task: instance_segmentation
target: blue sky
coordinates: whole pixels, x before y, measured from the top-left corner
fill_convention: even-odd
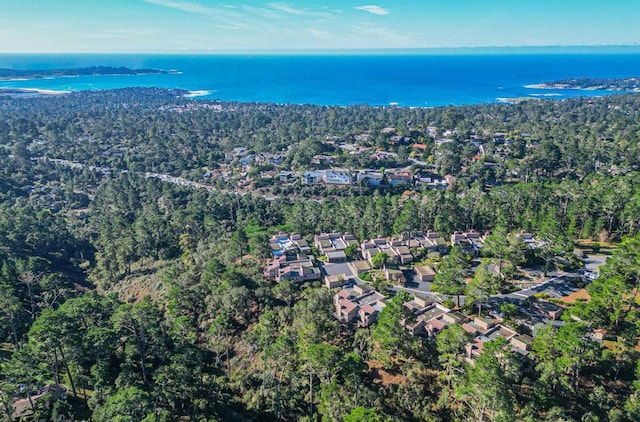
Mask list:
[[[270,1],[236,0],[0,0],[0,52],[222,52],[230,50],[344,49],[391,48],[433,48],[507,46],[599,45],[637,45],[640,41],[640,26],[637,22],[640,11],[640,0],[365,0],[276,0]]]

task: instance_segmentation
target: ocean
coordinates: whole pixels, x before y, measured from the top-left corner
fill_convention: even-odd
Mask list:
[[[240,54],[228,55],[94,55],[89,54],[29,55],[0,54],[0,68],[35,69],[81,67],[99,65],[176,70],[179,74],[162,74],[127,76],[58,77],[49,79],[0,81],[0,88],[32,88],[60,91],[69,91],[137,87],[180,88],[194,92],[194,98],[250,102],[265,102],[346,106],[353,104],[388,105],[423,107],[491,103],[525,97],[560,99],[579,96],[596,96],[613,94],[608,91],[554,90],[526,88],[526,86],[566,78],[618,78],[640,76],[640,52],[546,54],[544,49],[534,54],[510,53],[478,54],[446,54],[416,53],[335,55],[327,54],[289,55]]]

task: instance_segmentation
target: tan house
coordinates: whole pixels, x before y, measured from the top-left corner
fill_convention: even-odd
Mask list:
[[[363,285],[356,285],[340,290],[334,297],[335,316],[343,323],[355,323],[360,327],[366,327],[377,320],[378,313],[386,306],[386,297],[375,290]]]
[[[415,266],[414,269],[415,276],[418,281],[423,282],[432,282],[435,277],[435,272],[431,266]]]
[[[344,286],[346,284],[349,282],[349,278],[346,274],[342,273],[343,274],[327,275],[324,278],[326,287],[330,289]]]

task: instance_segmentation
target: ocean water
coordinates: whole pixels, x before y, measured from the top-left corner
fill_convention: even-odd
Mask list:
[[[194,98],[240,101],[330,105],[366,104],[429,107],[433,106],[490,103],[522,97],[545,98],[562,98],[613,94],[607,91],[557,90],[530,89],[524,86],[567,78],[616,78],[640,76],[640,53],[594,53],[548,54],[543,52],[532,54],[436,54],[316,55],[11,55],[0,55],[0,68],[34,69],[79,67],[95,65],[127,66],[133,68],[154,68],[179,71],[179,74],[119,76],[62,77],[49,79],[0,81],[0,88],[33,88],[62,91],[68,91],[147,86],[184,89],[196,92]]]

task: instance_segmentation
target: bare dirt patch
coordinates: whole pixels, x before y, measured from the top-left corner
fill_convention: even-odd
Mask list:
[[[578,301],[580,300],[584,300],[588,301],[590,300],[590,296],[586,289],[583,288],[567,296],[560,298],[560,302],[561,301],[568,304],[574,304]]]
[[[369,372],[374,382],[375,383],[380,384],[386,387],[393,385],[397,385],[402,384],[406,382],[406,378],[399,374],[394,374],[384,369],[381,363],[377,361],[368,361],[367,364],[369,367]]]

